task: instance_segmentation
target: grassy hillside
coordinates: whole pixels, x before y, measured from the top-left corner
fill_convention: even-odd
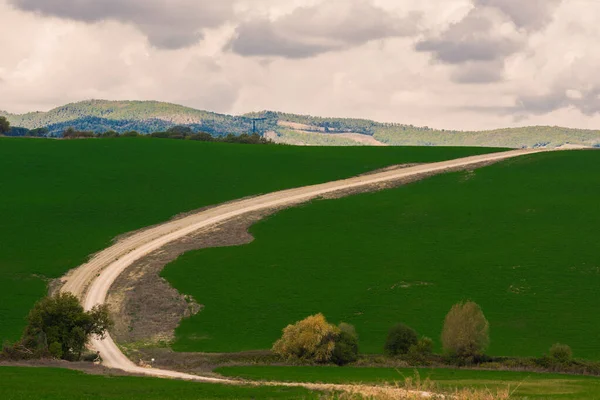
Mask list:
[[[442,390],[452,390],[458,388],[473,388],[490,390],[511,388],[512,399],[600,399],[600,379],[596,377],[574,376],[559,374],[540,374],[525,372],[460,370],[454,369],[431,369],[361,368],[311,367],[227,367],[216,370],[220,374],[254,380],[269,380],[303,382],[350,383],[387,383],[404,382],[405,378],[414,376],[417,370],[421,379],[429,378]]]
[[[586,145],[600,145],[600,130],[587,130],[540,126],[475,132],[448,130],[394,123],[382,123],[363,119],[341,118],[326,118],[269,111],[233,116],[198,110],[174,104],[152,101],[117,101],[92,100],[65,105],[46,112],[36,112],[19,115],[0,112],[7,117],[12,125],[30,129],[48,127],[53,135],[59,135],[70,126],[79,130],[101,132],[112,130],[123,132],[134,130],[144,133],[165,130],[175,125],[186,125],[197,131],[205,131],[217,136],[252,132],[252,121],[248,118],[261,117],[267,118],[257,123],[257,129],[262,135],[271,132],[277,134],[278,141],[291,144],[328,145],[356,145],[356,142],[337,137],[331,137],[330,133],[356,133],[372,136],[378,141],[391,145],[430,146],[453,146],[518,147],[557,146],[567,143]],[[304,125],[309,134],[302,134],[281,126],[281,122]]]
[[[0,367],[0,398],[4,400],[86,400],[90,399],[105,400],[190,400],[205,399],[209,400],[226,399],[319,399],[317,394],[301,388],[263,387],[242,387],[150,378],[94,376],[68,370],[44,368],[30,368]]]
[[[480,304],[491,324],[491,355],[540,356],[556,341],[572,345],[576,357],[600,360],[600,323],[595,316],[600,300],[596,293],[600,283],[600,256],[597,246],[600,236],[600,151],[543,153],[515,159],[478,170],[442,175],[396,189],[335,200],[317,201],[306,207],[286,210],[251,227],[256,240],[248,245],[225,249],[209,249],[188,253],[165,268],[163,275],[181,292],[193,295],[205,307],[200,314],[183,321],[177,331],[176,350],[225,352],[269,348],[286,325],[321,311],[334,323],[343,321],[356,325],[363,353],[381,353],[387,330],[401,320],[438,343],[444,317],[454,303],[470,298]]]
[[[166,220],[179,213],[247,196],[348,177],[396,163],[421,162],[455,158],[485,151],[481,149],[406,148],[304,148],[281,146],[259,146],[152,139],[107,139],[63,141],[31,139],[0,139],[0,244],[0,341],[18,339],[24,325],[24,318],[34,302],[44,295],[47,279],[60,277],[67,271],[83,262],[87,256],[109,245],[111,239],[118,235]]]
[[[47,112],[35,112],[19,115],[5,113],[12,126],[20,126],[30,129],[48,127],[52,133],[57,134],[72,126],[77,129],[98,132],[113,130],[120,132],[135,130],[141,133],[150,133],[156,131],[165,130],[176,125],[184,125],[219,136],[229,133],[248,133],[252,128],[252,123],[246,118],[221,114],[198,110],[174,104],[154,101],[115,101],[92,100],[69,104],[53,109]]]

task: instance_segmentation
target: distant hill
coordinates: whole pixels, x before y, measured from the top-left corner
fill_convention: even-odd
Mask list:
[[[256,123],[258,132],[276,142],[299,145],[388,145],[449,146],[528,147],[559,146],[567,143],[588,146],[600,146],[600,130],[587,130],[542,126],[470,132],[466,131],[441,130],[394,123],[382,123],[363,119],[325,118],[268,111],[235,116],[204,111],[169,103],[153,101],[118,101],[90,100],[66,105],[44,112],[35,112],[18,115],[0,111],[0,115],[6,116],[12,125],[29,129],[47,127],[52,136],[58,136],[69,127],[84,131],[102,132],[113,130],[121,133],[134,130],[144,134],[168,129],[177,125],[189,126],[196,131],[208,132],[214,136],[248,133],[252,132],[253,127],[251,118],[266,118]]]

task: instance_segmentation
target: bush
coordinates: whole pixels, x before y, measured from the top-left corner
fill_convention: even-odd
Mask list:
[[[272,348],[273,352],[286,359],[291,360],[309,361],[322,363],[329,362],[332,358],[336,342],[340,334],[340,330],[334,325],[328,323],[322,314],[316,314],[283,329],[283,335],[279,340],[275,342]]]
[[[51,356],[55,358],[60,359],[63,357],[63,353],[62,346],[59,342],[54,342],[49,346],[48,350]]]
[[[552,360],[558,363],[567,364],[571,362],[573,355],[572,350],[570,346],[557,343],[552,346],[549,351],[549,355]]]
[[[390,356],[395,356],[403,354],[407,354],[411,346],[418,344],[418,336],[415,330],[401,323],[400,323],[390,328],[384,347],[384,353]]]
[[[345,323],[340,323],[338,327],[340,333],[336,341],[331,360],[336,364],[341,366],[358,360],[358,336],[355,329],[352,325]]]
[[[489,344],[489,324],[484,315],[481,309],[476,303],[470,301],[463,303],[459,303],[453,306],[445,319],[442,335],[442,342],[444,350],[448,355],[462,359],[477,358],[482,356]]]
[[[412,345],[409,349],[408,353],[410,360],[416,363],[422,362],[426,361],[427,357],[431,356],[433,353],[433,342],[431,338],[425,337],[421,337],[415,345]]]

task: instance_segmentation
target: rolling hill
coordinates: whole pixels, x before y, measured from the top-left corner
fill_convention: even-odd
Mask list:
[[[361,146],[367,145],[446,146],[522,147],[560,146],[566,143],[589,146],[600,146],[600,130],[586,130],[544,126],[524,127],[472,132],[447,130],[393,123],[384,123],[361,119],[337,118],[325,118],[268,111],[235,116],[204,111],[169,103],[153,101],[121,101],[89,100],[59,107],[46,112],[35,112],[18,115],[0,111],[0,115],[6,116],[12,125],[29,129],[47,127],[52,136],[58,136],[69,127],[85,131],[102,132],[113,130],[121,133],[133,130],[142,133],[161,131],[177,125],[189,126],[196,131],[204,131],[216,136],[247,133],[252,131],[252,118],[266,118],[256,124],[258,131],[275,142],[296,145]]]

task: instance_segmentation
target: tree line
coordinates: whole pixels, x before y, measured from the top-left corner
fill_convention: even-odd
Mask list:
[[[412,328],[403,323],[398,323],[390,328],[381,349],[388,360],[396,360],[415,366],[430,366],[439,365],[468,366],[479,365],[491,368],[545,370],[567,372],[600,374],[600,363],[578,360],[574,360],[571,348],[567,345],[557,343],[550,348],[547,354],[539,358],[525,358],[491,357],[485,354],[490,342],[489,323],[479,305],[471,301],[456,303],[445,317],[440,338],[443,351],[441,355],[434,353],[434,341],[430,338],[420,335]],[[359,353],[359,337],[354,326],[343,322],[338,325],[330,324],[323,314],[317,314],[283,328],[282,336],[273,344],[272,351],[286,361],[294,363],[313,363],[322,364],[333,363],[341,366],[360,361],[362,365],[368,365],[373,358]]]
[[[207,132],[199,131],[194,131],[191,127],[185,126],[175,126],[163,131],[159,131],[148,134],[142,134],[136,131],[129,131],[122,133],[111,130],[100,133],[96,133],[91,131],[83,131],[70,127],[63,131],[61,137],[63,139],[113,138],[143,137],[200,141],[251,144],[270,144],[274,143],[256,133],[250,134],[244,133],[237,135],[231,133],[225,136],[220,137],[216,137]],[[9,121],[4,117],[0,117],[0,135],[20,137],[49,137],[49,130],[46,128],[29,129],[20,127],[11,127]]]

